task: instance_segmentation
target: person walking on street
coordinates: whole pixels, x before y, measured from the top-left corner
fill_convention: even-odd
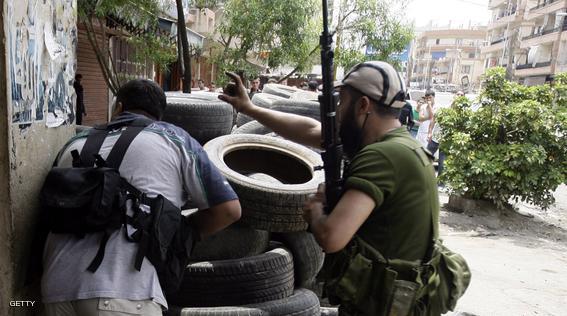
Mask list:
[[[305,203],[304,217],[317,241],[327,254],[325,265],[336,263],[340,265],[346,263],[339,258],[359,249],[352,244],[365,245],[389,259],[420,260],[424,258],[438,225],[439,207],[437,188],[431,157],[399,122],[400,109],[405,105],[405,93],[402,80],[396,70],[388,63],[376,61],[357,64],[348,72],[342,81],[335,83],[340,99],[337,109],[337,118],[345,156],[350,161],[345,171],[344,191],[337,204],[329,214],[324,213],[324,185]],[[224,94],[218,97],[234,106],[236,110],[252,117],[284,138],[316,148],[321,147],[321,124],[313,119],[254,106],[250,101],[240,79],[233,73],[228,73],[236,86],[232,95]],[[340,303],[339,315],[377,315],[374,308],[386,308],[386,300],[377,293],[387,293],[388,284],[380,282],[368,301],[370,305],[363,305],[352,302],[360,297],[344,297],[345,292],[333,287],[343,283],[330,282],[336,275],[331,273],[326,278],[326,290],[336,303]],[[383,267],[370,270],[362,268],[353,272],[352,279],[348,280],[357,289],[365,285],[355,280],[364,281],[377,280],[386,272]]]
[[[152,120],[133,140],[127,148],[119,168],[119,175],[149,198],[161,195],[177,208],[186,205],[200,210],[192,215],[193,228],[202,236],[211,235],[238,220],[241,212],[240,205],[236,195],[226,180],[209,160],[203,148],[184,130],[171,124],[160,121],[167,105],[165,94],[157,84],[149,80],[137,79],[127,83],[118,90],[112,121],[118,125],[141,120]],[[41,283],[42,299],[48,316],[142,315],[161,316],[167,304],[155,266],[144,256],[139,272],[134,266],[140,243],[131,242],[126,236],[131,236],[133,227],[129,222],[112,231],[104,247],[106,254],[94,273],[87,270],[98,251],[103,232],[86,233],[81,239],[74,234],[49,232],[45,246],[43,258],[44,270]],[[72,138],[61,150],[55,162],[56,167],[70,167],[75,163],[76,151],[81,152],[90,133],[82,133]],[[97,153],[105,160],[120,137],[130,127],[126,126],[111,130]],[[131,204],[126,204],[129,212],[133,209]]]
[[[73,84],[76,94],[76,124],[78,125],[82,125],[82,123],[83,115],[87,117],[86,107],[85,109],[84,100],[84,89],[82,85],[81,86],[82,75],[80,74],[76,74],[74,83]]]

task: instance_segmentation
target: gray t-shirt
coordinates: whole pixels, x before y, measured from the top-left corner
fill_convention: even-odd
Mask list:
[[[100,297],[140,300],[150,299],[168,308],[154,267],[145,257],[140,272],[133,267],[138,244],[126,241],[124,227],[111,235],[105,249],[104,259],[95,274],[86,270],[98,251],[102,233],[88,234],[81,239],[69,234],[48,234],[43,256],[42,299],[44,303],[52,303]],[[144,129],[132,142],[125,155],[119,170],[121,175],[133,185],[150,196],[161,194],[178,207],[186,205],[192,208],[204,209],[238,198],[227,181],[211,163],[202,147],[182,129],[164,122],[155,122]],[[87,133],[83,133],[70,140],[60,153],[57,166],[72,167],[71,150],[81,150],[86,141]],[[105,159],[122,131],[117,131],[107,137],[99,153]],[[138,116],[134,114],[124,113],[118,119],[131,119]],[[129,231],[133,228],[128,226]]]

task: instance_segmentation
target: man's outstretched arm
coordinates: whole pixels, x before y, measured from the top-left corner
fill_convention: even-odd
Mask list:
[[[310,118],[263,108],[253,104],[250,100],[239,76],[233,73],[227,72],[227,75],[235,82],[229,84],[224,94],[219,96],[220,99],[232,105],[237,111],[250,116],[276,133],[281,136],[292,141],[316,148],[321,148],[321,124],[316,120]],[[230,91],[230,94],[225,93]]]

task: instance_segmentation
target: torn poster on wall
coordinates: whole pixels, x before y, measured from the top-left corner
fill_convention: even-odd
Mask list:
[[[75,114],[74,109],[75,92],[72,86],[76,69],[76,62],[75,49],[77,42],[76,15],[77,10],[75,0],[19,0],[21,1],[5,1],[5,25],[9,63],[8,64],[11,95],[12,122],[16,124],[29,124],[35,121],[45,121],[48,127],[55,127],[73,122]]]

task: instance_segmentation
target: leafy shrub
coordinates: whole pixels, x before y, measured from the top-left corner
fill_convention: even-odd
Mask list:
[[[440,111],[438,121],[442,128],[441,148],[447,155],[445,169],[441,180],[449,184],[453,192],[469,198],[491,200],[502,208],[510,199],[526,201],[545,208],[554,203],[553,191],[567,179],[567,74],[561,74],[556,77],[554,84],[528,87],[506,80],[504,68],[494,68],[488,70],[484,77],[483,90],[474,105],[464,97],[457,99],[451,107]]]

